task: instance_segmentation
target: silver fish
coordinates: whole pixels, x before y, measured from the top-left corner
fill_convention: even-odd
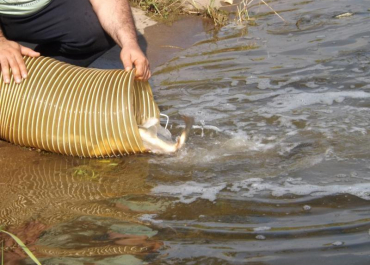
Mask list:
[[[189,117],[183,117],[185,124],[185,128],[181,134],[181,136],[177,138],[177,142],[172,142],[171,137],[171,133],[166,129],[161,126],[158,119],[154,118],[148,119],[143,125],[139,126],[139,132],[144,144],[144,145],[148,152],[159,154],[167,154],[175,152],[183,147],[188,136],[191,128],[194,122],[194,119]]]

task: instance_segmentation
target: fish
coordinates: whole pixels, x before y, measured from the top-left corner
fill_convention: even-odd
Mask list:
[[[194,122],[193,118],[184,116],[183,118],[185,122],[185,128],[174,143],[171,139],[171,133],[166,129],[160,125],[159,119],[155,118],[151,118],[146,121],[141,125],[139,127],[139,132],[147,152],[158,154],[169,154],[174,153],[179,150],[184,146]]]

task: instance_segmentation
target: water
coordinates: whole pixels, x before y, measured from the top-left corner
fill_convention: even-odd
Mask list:
[[[195,124],[186,147],[175,155],[167,156],[144,155],[104,160],[84,160],[28,150],[1,143],[1,161],[4,166],[0,170],[1,223],[25,240],[45,264],[325,264],[368,264],[370,260],[370,163],[369,145],[370,141],[370,12],[366,1],[277,1],[270,4],[290,23],[284,23],[274,14],[262,15],[269,10],[260,6],[257,25],[248,27],[233,23],[219,30],[201,33],[203,40],[180,52],[170,61],[156,69],[152,82],[154,93],[162,112],[171,116],[170,129],[174,135],[179,135],[184,126],[181,115],[194,116]],[[18,264],[32,264],[15,248],[4,257]],[[340,18],[335,17],[347,11],[354,15]]]

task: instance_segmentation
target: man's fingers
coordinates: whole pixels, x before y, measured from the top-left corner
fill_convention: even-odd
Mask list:
[[[146,80],[150,79],[151,76],[151,72],[149,66],[147,70]]]
[[[21,55],[16,55],[15,58],[18,64],[22,78],[26,78],[27,76],[27,70],[23,59]]]
[[[21,54],[25,56],[36,57],[40,56],[40,53],[33,50],[27,47],[25,47],[21,45],[20,46]]]
[[[135,78],[139,80],[143,80],[146,81],[150,78],[151,73],[150,75],[149,63],[147,59],[140,49],[139,47],[134,45],[133,47],[129,46],[122,49],[120,56],[126,71],[130,71],[134,65],[136,69],[135,74]]]
[[[22,80],[22,79],[19,66],[18,63],[14,57],[10,57],[12,58],[8,58],[8,60],[11,70],[12,68],[12,73],[15,81],[16,83],[20,83]]]
[[[5,83],[9,83],[11,79],[10,73],[12,74],[16,83],[21,83],[22,79],[27,77],[27,70],[23,58],[24,55],[29,56],[36,57],[40,55],[38,52],[36,52],[29,48],[23,46],[13,41],[8,40],[4,39],[0,43],[0,61],[1,71],[3,75],[3,79]]]
[[[143,74],[142,80],[147,81],[150,77],[150,72],[149,65],[146,64],[145,70]]]
[[[7,60],[6,59],[2,59],[0,62],[1,66],[1,70],[3,75],[3,79],[5,83],[9,83],[10,82],[9,71],[9,64]]]
[[[142,79],[143,79],[145,72],[145,66],[142,61],[135,61],[135,65],[136,71],[135,76],[136,78],[141,80]]]
[[[121,58],[122,61],[125,69],[126,71],[130,71],[132,69],[133,65],[132,60],[131,62],[131,57],[128,53],[128,56],[127,54],[123,54]]]
[[[150,78],[151,74],[150,73],[149,62],[145,59],[139,59],[134,62],[136,70],[136,79],[137,79],[141,80],[146,81]]]
[[[143,75],[141,80],[146,81],[148,80],[148,69],[146,69]]]

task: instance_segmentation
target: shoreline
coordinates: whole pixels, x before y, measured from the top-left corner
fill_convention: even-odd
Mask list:
[[[173,22],[169,25],[165,23],[157,22],[145,14],[145,11],[135,7],[131,7],[137,31],[138,41],[142,50],[149,60],[151,72],[155,73],[155,68],[167,62],[179,51],[186,49],[203,39],[203,34],[215,27],[211,19],[200,16],[186,15]],[[104,69],[124,69],[120,60],[120,48],[116,45],[92,63],[89,67]]]

